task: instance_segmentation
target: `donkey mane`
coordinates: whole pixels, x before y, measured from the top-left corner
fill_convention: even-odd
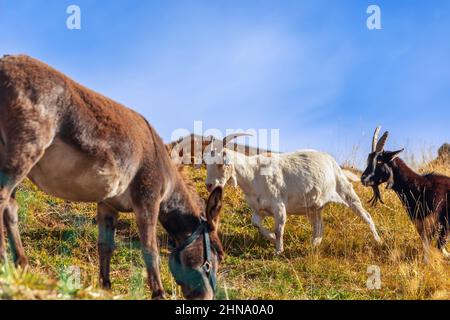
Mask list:
[[[194,182],[187,174],[184,166],[179,166],[178,169],[178,173],[181,179],[185,182],[185,186],[187,190],[191,197],[190,197],[193,202],[193,206],[196,207],[198,212],[203,212],[205,208],[205,203],[203,199],[201,198],[197,192]]]

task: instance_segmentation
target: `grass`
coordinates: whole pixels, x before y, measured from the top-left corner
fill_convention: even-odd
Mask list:
[[[422,263],[422,246],[418,235],[397,198],[391,191],[382,191],[386,205],[372,208],[366,205],[376,224],[384,243],[379,246],[373,241],[368,226],[347,208],[337,205],[329,205],[324,213],[325,235],[320,249],[313,249],[311,242],[311,226],[305,217],[289,216],[285,236],[285,253],[280,256],[274,256],[274,246],[263,238],[250,223],[251,213],[239,190],[228,188],[225,194],[225,207],[222,213],[221,234],[224,247],[227,254],[219,272],[219,298],[244,299],[450,299],[450,263],[441,260],[438,252],[428,266]],[[94,205],[70,203],[50,197],[39,191],[29,182],[25,182],[18,192],[20,226],[25,249],[31,264],[26,270],[17,270],[9,263],[0,267],[0,298],[7,299],[149,299],[150,297],[133,214],[121,214],[117,232],[117,247],[111,263],[112,292],[105,292],[98,288],[98,260],[96,248],[97,231]],[[167,235],[160,229],[162,265],[161,270],[164,285],[170,299],[181,299],[181,294],[169,272],[167,262]],[[187,173],[194,182],[200,194],[206,199],[207,193],[203,185],[205,170],[195,170],[188,168]],[[367,289],[371,265],[380,270],[381,289]],[[434,171],[450,175],[450,165],[439,162],[430,162],[421,172]],[[355,189],[365,204],[371,196],[371,190],[355,183]]]

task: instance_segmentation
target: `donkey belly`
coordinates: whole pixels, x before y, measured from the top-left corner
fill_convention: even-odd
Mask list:
[[[116,196],[121,194],[127,189],[132,177],[131,173],[121,172],[112,165],[105,165],[71,146],[57,139],[46,151],[44,155],[41,159],[33,168],[28,176],[32,182],[36,184],[41,190],[53,196],[71,201],[84,202],[99,202]]]

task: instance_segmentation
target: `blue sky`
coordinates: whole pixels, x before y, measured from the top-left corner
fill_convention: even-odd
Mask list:
[[[167,142],[176,128],[193,129],[193,120],[202,120],[205,128],[280,129],[281,150],[285,151],[303,148],[314,148],[330,152],[341,161],[356,156],[358,161],[365,158],[370,146],[371,133],[378,124],[391,131],[390,149],[405,147],[411,152],[433,150],[450,138],[450,1],[365,1],[361,0],[257,1],[146,0],[138,1],[40,0],[0,0],[0,54],[24,53],[43,60],[81,83],[143,113]],[[382,13],[382,30],[369,31],[366,27],[366,8],[371,4],[379,5]],[[80,6],[82,14],[82,30],[66,29],[66,8],[73,3]]]

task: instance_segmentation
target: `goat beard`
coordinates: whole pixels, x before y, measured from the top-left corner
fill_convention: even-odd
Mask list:
[[[375,185],[377,186],[372,186],[373,194],[372,198],[368,201],[369,204],[373,207],[375,207],[380,201],[383,205],[384,203],[382,199],[380,189],[379,190],[379,185]]]

